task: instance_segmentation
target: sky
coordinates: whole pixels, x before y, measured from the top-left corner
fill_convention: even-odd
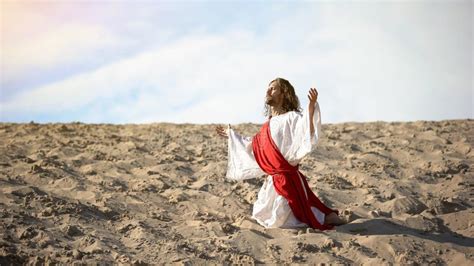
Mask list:
[[[473,1],[196,1],[73,1],[16,1],[0,0],[0,122],[24,122],[145,123],[161,122],[184,123],[260,123],[264,121],[263,110],[264,97],[269,82],[277,77],[288,79],[294,87],[304,110],[308,103],[307,94],[310,87],[317,88],[323,123],[463,119],[474,118],[473,56]]]

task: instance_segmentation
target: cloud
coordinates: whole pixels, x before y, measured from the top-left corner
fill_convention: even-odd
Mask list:
[[[83,72],[93,70],[126,56],[130,55],[152,43],[161,41],[171,34],[169,30],[160,30],[159,34],[150,35],[155,21],[146,19],[151,15],[140,5],[133,6],[118,2],[85,3],[49,2],[19,2],[2,2],[1,30],[2,34],[0,56],[2,100],[22,91],[68,78],[74,75],[79,75]],[[126,11],[145,16],[130,20]]]
[[[60,114],[69,114],[60,119],[90,122],[139,123],[159,121],[201,123],[215,123],[262,122],[263,97],[268,82],[278,76],[289,79],[297,90],[304,107],[307,103],[306,94],[308,87],[318,87],[324,122],[391,120],[440,119],[473,117],[472,102],[472,63],[465,59],[471,50],[472,40],[466,36],[472,35],[469,12],[463,11],[462,7],[401,4],[358,4],[318,4],[295,8],[292,13],[273,8],[267,19],[279,18],[273,23],[261,23],[269,26],[257,30],[236,25],[216,33],[202,28],[132,54],[94,69],[22,92],[2,103],[2,120],[13,120],[17,117],[47,121],[57,121]],[[430,23],[438,21],[442,13],[443,26],[432,28]],[[131,23],[137,28],[141,23]],[[449,25],[457,27],[456,33]]]
[[[24,73],[32,70],[53,68],[59,65],[70,64],[80,61],[90,60],[95,61],[94,56],[99,56],[99,53],[118,46],[124,47],[124,40],[101,27],[92,25],[66,24],[68,25],[60,25],[55,29],[43,35],[37,37],[27,42],[9,44],[3,47],[2,68],[5,72],[2,74],[8,79],[19,79]]]
[[[186,37],[167,46],[144,52],[92,71],[61,81],[21,93],[3,105],[3,112],[8,113],[13,113],[17,110],[27,110],[32,113],[53,113],[78,108],[96,103],[107,102],[112,105],[123,104],[121,97],[125,100],[133,95],[132,102],[125,102],[126,108],[110,108],[104,106],[102,114],[107,114],[110,109],[124,119],[129,118],[126,122],[140,121],[142,116],[149,116],[169,120],[160,114],[169,115],[179,109],[184,109],[186,103],[197,104],[193,99],[203,99],[210,95],[225,94],[234,91],[239,94],[253,90],[254,83],[244,80],[253,74],[238,72],[245,69],[247,64],[252,63],[230,52],[229,43],[240,41],[242,45],[243,34],[238,32],[219,37],[213,36],[198,36]],[[238,75],[242,75],[241,81],[233,84],[226,83],[230,80],[236,80]],[[132,105],[137,108],[128,108]]]

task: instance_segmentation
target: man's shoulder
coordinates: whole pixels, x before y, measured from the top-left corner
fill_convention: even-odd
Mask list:
[[[297,117],[301,117],[302,115],[302,113],[297,111],[290,111],[286,113],[287,116],[292,118]]]
[[[281,118],[280,118],[282,121],[286,121],[286,123],[291,123],[297,120],[302,117],[302,114],[300,112],[294,111],[288,111],[288,112],[281,116]]]

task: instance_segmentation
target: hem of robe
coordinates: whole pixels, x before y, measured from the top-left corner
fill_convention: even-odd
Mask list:
[[[290,208],[290,212],[288,214],[287,220],[281,225],[270,225],[266,223],[260,219],[252,215],[251,218],[253,219],[262,226],[266,228],[275,228],[290,229],[299,228],[310,227],[309,225],[305,223],[298,220],[294,215]],[[314,215],[320,224],[324,224],[325,214],[319,211],[320,210],[314,207],[310,207]],[[289,219],[293,219],[292,223],[288,222]],[[285,198],[281,196],[283,199]]]

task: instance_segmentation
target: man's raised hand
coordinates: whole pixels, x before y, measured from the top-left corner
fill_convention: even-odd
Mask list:
[[[314,113],[314,111],[318,96],[318,92],[317,92],[316,88],[310,88],[309,92],[308,93],[309,104],[308,109],[309,107],[309,113],[312,114]]]
[[[310,100],[310,104],[316,105],[315,104],[316,102],[318,97],[318,93],[316,89],[317,88],[310,88],[310,90],[308,92],[308,99]]]
[[[315,131],[314,126],[313,120],[315,108],[318,96],[318,92],[317,92],[316,88],[310,88],[309,92],[308,93],[309,103],[308,107],[310,126],[310,136],[313,136]]]

